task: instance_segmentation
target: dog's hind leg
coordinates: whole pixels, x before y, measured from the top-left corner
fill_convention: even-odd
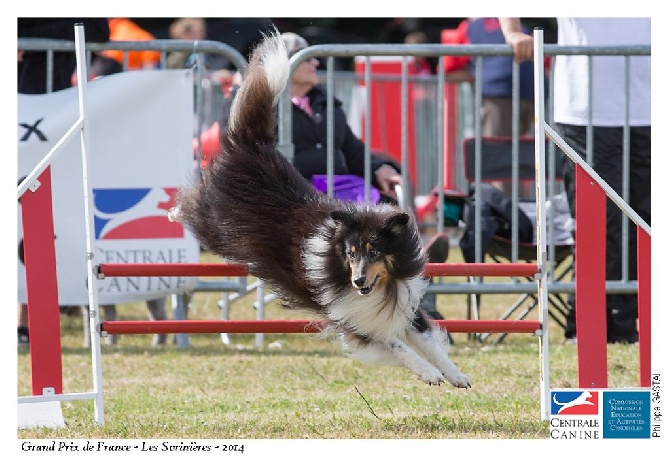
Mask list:
[[[370,364],[393,366],[404,366],[420,377],[426,383],[430,385],[439,385],[444,382],[444,377],[441,371],[436,368],[423,358],[413,349],[399,339],[394,339],[388,342],[372,341],[364,341],[355,336],[345,336],[343,339],[343,345],[348,355],[353,358],[365,363]]]
[[[468,388],[472,385],[470,378],[459,370],[448,357],[449,336],[444,332],[431,326],[421,332],[415,329],[410,330],[407,335],[409,345],[419,351],[432,364],[439,369],[446,379],[454,386],[460,388]]]

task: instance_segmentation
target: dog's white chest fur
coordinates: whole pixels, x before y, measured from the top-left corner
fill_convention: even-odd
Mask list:
[[[396,303],[390,303],[386,297],[383,288],[378,288],[369,294],[364,296],[352,289],[345,295],[335,300],[328,308],[328,318],[342,324],[359,335],[372,337],[377,340],[388,340],[392,338],[402,338],[407,330],[407,326],[412,320],[422,295],[426,288],[426,280],[420,277],[407,280],[397,281],[398,294]]]

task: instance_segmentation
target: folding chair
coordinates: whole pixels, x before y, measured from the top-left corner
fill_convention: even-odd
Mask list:
[[[530,138],[518,139],[518,175],[512,173],[514,151],[512,137],[483,137],[481,141],[480,171],[479,176],[481,183],[500,182],[508,182],[516,178],[521,183],[535,183],[535,174],[534,139]],[[551,207],[547,212],[549,237],[553,236],[553,242],[549,248],[550,281],[562,281],[572,270],[572,258],[574,242],[570,228],[556,227],[551,228],[557,219],[561,219],[561,225],[566,222],[565,217],[570,220],[564,193],[561,185],[561,193],[548,197],[548,203]],[[489,256],[494,262],[536,262],[537,248],[534,235],[532,242],[524,242],[494,234],[488,246],[482,248],[482,257]],[[536,293],[522,293],[498,319],[523,320],[539,303]],[[477,182],[476,138],[465,138],[463,142],[464,166],[466,178],[471,187]],[[565,299],[558,294],[549,294],[549,315],[560,327],[564,328],[569,307]],[[511,199],[530,218],[535,233],[536,223],[536,205],[534,200]],[[468,295],[468,318],[480,319],[481,300],[479,292]],[[561,168],[559,155],[554,156],[553,178],[549,178],[549,172],[544,175],[549,180],[561,181],[557,176]],[[475,336],[482,343],[492,336],[488,333]],[[566,212],[560,213],[562,218],[556,218],[558,214],[556,207],[562,203]],[[494,343],[500,343],[507,335],[501,333]],[[481,278],[469,277],[470,282],[480,282]],[[511,232],[517,231],[519,227],[512,227]],[[531,277],[526,281],[535,282]],[[546,168],[550,169],[548,159]]]

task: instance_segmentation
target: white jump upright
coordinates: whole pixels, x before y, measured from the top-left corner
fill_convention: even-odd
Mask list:
[[[77,75],[80,113],[83,121],[80,138],[81,144],[81,153],[83,169],[83,184],[86,243],[86,252],[89,311],[89,326],[92,357],[93,385],[93,393],[95,397],[95,421],[101,424],[104,422],[104,416],[102,386],[102,373],[100,336],[97,330],[100,319],[98,296],[97,277],[94,271],[95,263],[94,257],[95,253],[94,244],[94,210],[92,186],[90,181],[91,169],[90,141],[88,123],[89,118],[88,113],[87,82],[88,78],[85,51],[84,29],[82,25],[78,25],[76,32],[80,39],[76,41]]]
[[[540,349],[541,372],[540,377],[540,393],[541,415],[542,420],[548,420],[550,415],[549,351],[548,270],[546,212],[545,206],[546,198],[546,167],[544,101],[544,42],[542,29],[536,28],[534,32],[534,95],[535,129],[535,156],[536,216],[537,260],[539,273],[536,277],[537,281],[539,308],[539,320],[542,326],[542,334],[539,341]]]

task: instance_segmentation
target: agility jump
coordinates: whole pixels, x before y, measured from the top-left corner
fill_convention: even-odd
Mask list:
[[[321,331],[323,322],[319,321],[297,320],[172,320],[168,321],[105,321],[100,323],[99,331],[101,335],[112,334],[197,333],[313,333]],[[125,276],[247,276],[246,265],[232,263],[184,263],[180,264],[101,264],[95,267],[98,279],[108,276],[116,277]],[[438,263],[428,263],[426,270],[426,276],[467,276],[472,275],[495,276],[515,276],[534,277],[538,272],[537,264],[521,263],[500,264],[472,263],[444,264]],[[540,321],[526,320],[437,320],[440,327],[454,333],[470,333],[497,332],[541,335],[542,327]]]

